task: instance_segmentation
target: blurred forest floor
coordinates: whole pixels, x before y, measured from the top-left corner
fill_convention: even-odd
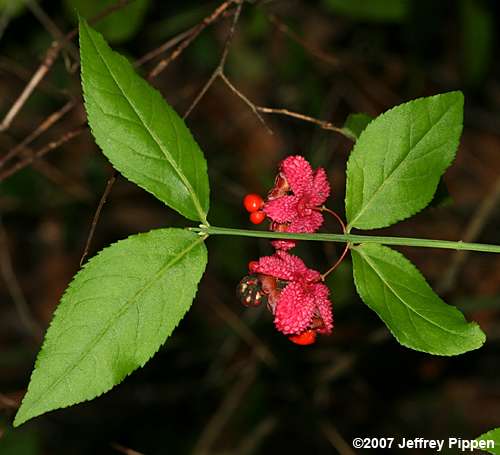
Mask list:
[[[405,349],[389,336],[381,321],[361,302],[354,291],[349,259],[329,279],[334,305],[335,332],[309,348],[297,347],[275,331],[269,313],[242,308],[235,296],[235,286],[246,272],[248,261],[271,251],[268,242],[253,239],[209,238],[209,265],[191,310],[156,357],[107,394],[90,402],[44,415],[13,431],[10,423],[24,393],[42,335],[67,284],[78,269],[95,211],[113,171],[89,134],[81,98],[76,34],[61,39],[75,27],[75,9],[90,19],[104,10],[106,17],[94,22],[116,49],[130,57],[180,114],[185,113],[219,64],[225,48],[228,52],[223,75],[255,106],[285,109],[321,120],[326,128],[282,114],[257,113],[219,77],[214,81],[186,119],[207,158],[212,186],[210,221],[219,226],[250,227],[240,201],[247,192],[265,193],[272,183],[278,162],[287,154],[303,154],[316,166],[325,166],[333,187],[328,206],[343,214],[345,164],[353,143],[328,128],[329,122],[340,127],[350,113],[361,112],[374,116],[406,100],[452,90],[464,90],[466,102],[464,132],[457,159],[444,177],[449,194],[413,218],[379,233],[500,244],[500,106],[499,3],[491,1],[374,0],[370,2],[275,0],[245,2],[229,47],[225,45],[237,2],[149,1],[118,2],[97,0],[29,1],[0,0],[0,377],[0,454],[23,455],[108,453],[181,454],[354,453],[350,443],[353,437],[375,436],[471,439],[500,424],[500,256],[483,254],[461,254],[445,250],[403,249],[443,297],[479,323],[489,338],[483,348],[455,358],[435,357]],[[89,248],[89,256],[125,236],[163,226],[183,226],[182,219],[148,194],[118,175],[109,192]],[[300,254],[313,269],[324,270],[339,256],[341,245],[299,245]],[[34,89],[23,103],[18,100],[25,87]],[[336,223],[328,221],[324,231],[338,232]]]

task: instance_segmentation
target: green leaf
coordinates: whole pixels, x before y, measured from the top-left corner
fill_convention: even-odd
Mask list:
[[[135,73],[130,63],[121,55],[112,51],[99,33],[95,31],[82,19],[80,25],[80,45],[83,89],[88,120],[97,143],[116,169],[130,180],[153,194],[159,199],[189,219],[205,223],[209,205],[209,188],[206,162],[200,149],[183,121],[155,89]]]
[[[461,92],[450,92],[445,94],[419,99],[400,105],[379,116],[368,125],[357,141],[349,158],[347,167],[346,210],[349,231],[352,227],[362,229],[382,228],[413,215],[422,209],[432,200],[441,176],[454,160],[462,129],[463,115],[463,96]]]
[[[92,399],[111,389],[133,371],[146,363],[170,335],[189,308],[195,295],[197,286],[206,266],[206,249],[202,238],[194,233],[179,229],[162,229],[132,236],[105,249],[89,261],[69,285],[56,311],[38,356],[28,389],[14,422],[15,426],[48,411]]]
[[[478,448],[482,450],[486,451],[494,455],[500,455],[500,428],[496,428],[480,436],[476,440],[480,444]],[[491,446],[494,445],[493,449]],[[483,443],[480,442],[483,441]]]
[[[370,115],[363,113],[355,113],[349,115],[346,120],[343,126],[342,130],[349,136],[356,141],[367,126],[373,119]]]
[[[322,0],[325,7],[335,13],[349,17],[356,20],[363,21],[378,22],[395,23],[402,22],[408,14],[410,5],[410,0]]]
[[[432,289],[415,266],[400,253],[380,244],[362,244],[352,249],[354,277],[357,290],[364,302],[378,314],[401,345],[417,350],[438,355],[457,355],[480,347],[485,342],[485,335],[476,323],[468,323],[460,311],[444,302]]]
[[[124,7],[123,6],[97,22],[96,29],[106,37],[110,42],[117,43],[125,41],[133,37],[139,30],[144,21],[144,19],[150,4],[150,0],[134,0]],[[71,18],[77,21],[79,15],[87,19],[94,17],[106,9],[117,4],[117,0],[64,0],[65,8]]]

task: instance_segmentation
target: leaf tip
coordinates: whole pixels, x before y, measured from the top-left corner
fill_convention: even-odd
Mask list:
[[[14,428],[18,427],[33,417],[28,414],[24,411],[24,407],[25,406],[21,405],[16,414],[14,420],[12,424]]]
[[[81,32],[82,28],[89,26],[86,20],[86,19],[77,12],[77,16],[79,29]]]

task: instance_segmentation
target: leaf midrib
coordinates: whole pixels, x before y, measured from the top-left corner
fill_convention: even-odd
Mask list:
[[[387,177],[372,195],[361,210],[358,213],[353,220],[350,221],[347,227],[347,231],[348,233],[355,223],[367,209],[374,200],[378,194],[382,191],[384,187],[394,174],[407,159],[410,154],[419,144],[441,121],[444,117],[458,101],[449,106],[449,108],[442,113],[438,119],[415,144],[411,147],[406,155],[390,173]],[[361,167],[363,174],[365,173],[362,167]]]
[[[203,242],[204,238],[200,238],[193,241],[190,245],[175,256],[168,262],[155,274],[151,280],[146,283],[132,296],[128,302],[123,305],[121,309],[117,312],[115,316],[111,317],[106,325],[94,339],[89,344],[82,352],[78,359],[70,364],[72,365],[67,367],[63,374],[49,385],[44,388],[43,392],[39,393],[39,397],[31,402],[31,406],[34,406],[39,403],[42,397],[46,396],[45,392],[58,386],[60,382],[80,364],[82,360],[90,354],[98,343],[108,331],[113,323],[124,315],[137,300],[141,294],[151,287],[165,271],[178,262],[197,245]]]
[[[148,132],[164,155],[166,160],[168,161],[183,183],[191,196],[193,203],[201,221],[207,224],[206,214],[203,209],[196,193],[184,174],[178,167],[176,162],[169,155],[166,151],[163,143],[149,127],[142,116],[140,112],[126,94],[115,75],[110,68],[91,35],[86,28],[87,35],[92,43],[93,46],[116,85],[119,89],[123,97],[131,107],[142,123],[142,125]]]
[[[406,308],[410,310],[418,316],[432,325],[439,329],[454,335],[457,335],[464,338],[467,338],[467,335],[457,332],[451,330],[441,326],[440,325],[421,314],[412,307],[406,303],[404,299],[400,296],[383,276],[368,258],[368,255],[364,254],[361,249],[355,249],[363,258],[367,263],[374,271],[384,284],[401,302]]]

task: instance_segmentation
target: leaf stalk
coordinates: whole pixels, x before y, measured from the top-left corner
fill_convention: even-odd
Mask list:
[[[308,234],[265,231],[238,229],[210,226],[196,228],[187,228],[195,232],[202,232],[208,235],[222,235],[248,237],[293,240],[322,241],[330,242],[359,244],[364,243],[375,243],[380,244],[419,247],[473,251],[492,253],[500,253],[500,245],[486,244],[444,240],[416,238],[408,237],[380,236],[349,234],[338,234],[320,233]]]

